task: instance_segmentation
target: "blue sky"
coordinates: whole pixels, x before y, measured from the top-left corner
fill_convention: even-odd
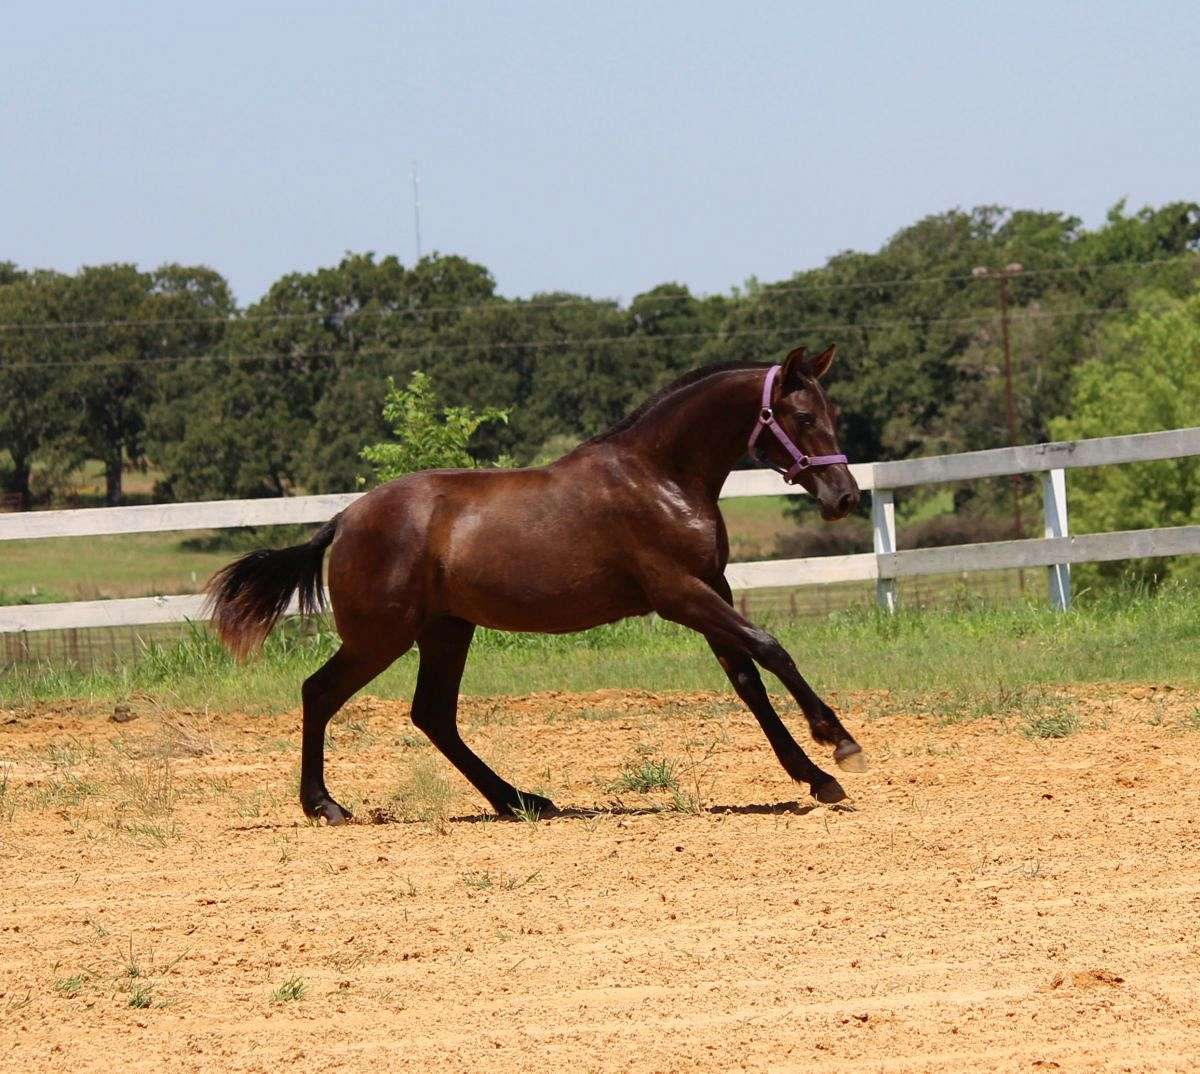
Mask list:
[[[242,302],[255,299],[283,272],[333,263],[349,248],[414,257],[410,162],[420,162],[424,249],[463,254],[490,267],[505,295],[556,288],[625,299],[661,281],[678,280],[702,292],[724,291],[751,276],[778,280],[846,248],[872,249],[923,214],[984,203],[1067,210],[1094,224],[1123,195],[1134,205],[1200,196],[1200,24],[1193,4],[1177,3],[781,3],[226,3],[14,5],[0,37],[0,131],[4,181],[0,259],[65,270],[109,260],[206,262],[226,274]]]

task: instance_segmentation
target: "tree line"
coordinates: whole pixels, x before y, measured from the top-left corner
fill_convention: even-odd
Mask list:
[[[1020,263],[1025,271],[1012,280],[1012,337],[1019,440],[1033,443],[1069,426],[1076,368],[1103,357],[1148,291],[1182,301],[1195,292],[1200,269],[1200,204],[1180,202],[1130,212],[1119,203],[1095,229],[1064,213],[982,207],[932,215],[899,232],[875,253],[845,252],[776,284],[751,281],[727,295],[701,296],[667,282],[625,303],[555,292],[518,300],[500,296],[489,270],[462,257],[433,255],[407,267],[393,256],[348,253],[336,266],[282,276],[259,301],[239,309],[223,276],[209,267],[104,265],[68,274],[0,262],[0,482],[22,507],[45,501],[88,459],[103,464],[106,503],[121,503],[127,470],[153,468],[159,500],[188,500],[350,490],[365,470],[361,449],[389,438],[383,406],[389,376],[404,384],[419,370],[442,403],[507,410],[509,421],[481,424],[470,442],[475,458],[511,457],[519,465],[547,458],[616,421],[646,394],[699,363],[776,358],[794,345],[839,344],[835,394],[842,411],[843,447],[854,459],[871,460],[999,446],[1006,442],[996,283],[972,277],[972,268]]]

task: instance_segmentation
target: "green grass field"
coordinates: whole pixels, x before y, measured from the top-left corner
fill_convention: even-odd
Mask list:
[[[214,569],[231,559],[231,553],[189,550],[178,533],[152,533],[85,538],[68,538],[5,542],[0,557],[0,603],[55,602],[197,592]]]
[[[775,624],[775,631],[817,690],[886,689],[896,701],[935,694],[958,700],[974,710],[987,709],[988,699],[1033,685],[1072,682],[1137,681],[1196,683],[1200,678],[1196,655],[1200,634],[1200,594],[1187,586],[1172,586],[1156,595],[1115,591],[1082,599],[1064,615],[1032,601],[903,612],[891,618],[872,610],[843,612],[808,622]],[[83,671],[69,667],[19,665],[0,676],[0,704],[11,706],[66,698],[102,704],[136,695],[173,707],[250,711],[280,711],[297,705],[300,681],[333,652],[337,638],[325,628],[306,634],[290,623],[271,637],[263,655],[239,667],[201,626],[194,628],[179,643],[147,646],[141,654],[112,670]],[[488,695],[603,688],[726,689],[728,684],[701,638],[672,624],[648,619],[629,621],[572,636],[516,635],[479,631],[463,683],[467,694]],[[410,697],[417,667],[415,651],[404,657],[366,689],[379,697]]]

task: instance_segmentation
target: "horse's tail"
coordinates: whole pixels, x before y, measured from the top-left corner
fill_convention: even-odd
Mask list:
[[[240,659],[259,647],[287,610],[293,594],[298,592],[300,613],[307,615],[321,611],[325,604],[322,574],[323,553],[335,537],[339,515],[320,528],[307,543],[278,550],[256,550],[242,556],[215,573],[206,585],[206,606],[220,640]]]

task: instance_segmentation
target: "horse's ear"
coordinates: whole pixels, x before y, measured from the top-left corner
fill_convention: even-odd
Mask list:
[[[809,375],[817,379],[822,378],[832,364],[835,355],[836,345],[832,344],[820,354],[807,360],[806,369]]]
[[[789,352],[782,364],[780,382],[784,384],[796,382],[801,376],[807,372],[807,356],[805,346],[800,346]]]

